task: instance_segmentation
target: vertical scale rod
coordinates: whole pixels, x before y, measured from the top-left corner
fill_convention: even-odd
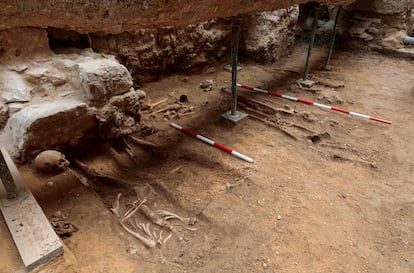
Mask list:
[[[236,110],[237,112],[237,73],[238,51],[238,44],[239,26],[237,25],[233,25],[232,28],[231,54],[232,62],[232,98],[231,113],[232,117],[237,115]]]
[[[319,17],[320,7],[319,5],[315,7],[314,11],[315,11],[313,23],[312,28],[311,37],[309,43],[307,58],[305,68],[303,79],[303,81],[307,81],[310,66],[310,62],[313,48],[314,46],[316,31],[318,19]]]
[[[332,55],[333,49],[335,42],[337,31],[337,26],[340,14],[342,9],[342,5],[338,5],[340,6],[337,6],[337,12],[336,16],[333,30],[326,58],[326,63],[325,61],[324,69],[329,70],[331,69],[329,65]]]

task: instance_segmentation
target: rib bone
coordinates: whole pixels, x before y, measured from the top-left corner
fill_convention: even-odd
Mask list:
[[[157,244],[156,243],[153,239],[143,236],[136,232],[135,232],[127,227],[123,222],[124,221],[120,221],[121,226],[130,234],[141,241],[145,245],[148,247],[152,248],[153,247]]]

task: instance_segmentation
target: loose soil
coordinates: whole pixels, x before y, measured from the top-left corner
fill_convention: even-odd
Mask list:
[[[183,93],[189,98],[187,103],[195,107],[195,114],[169,120],[162,114],[144,114],[143,123],[159,130],[144,139],[159,146],[150,149],[132,144],[136,159],[131,161],[120,142],[96,143],[67,156],[72,160],[76,158],[98,171],[129,181],[127,186],[102,180],[95,180],[95,192],[85,187],[69,172],[53,176],[40,175],[30,164],[20,168],[36,198],[49,218],[58,210],[79,230],[63,241],[66,247],[64,255],[39,268],[33,272],[106,272],[376,272],[414,272],[414,129],[413,116],[414,94],[414,61],[368,53],[336,52],[332,61],[333,71],[320,70],[324,58],[324,49],[315,49],[311,77],[321,81],[309,91],[294,85],[301,76],[307,47],[298,47],[293,55],[272,65],[244,63],[238,77],[240,82],[390,120],[394,123],[387,125],[273,97],[240,91],[242,96],[280,110],[271,114],[266,107],[249,104],[258,111],[265,111],[272,116],[272,122],[294,136],[296,140],[276,128],[251,118],[234,125],[219,116],[229,109],[229,73],[222,70],[224,64],[199,75],[176,75],[142,86],[152,103],[165,98],[174,103]],[[148,248],[123,230],[116,216],[109,211],[118,193],[122,193],[121,204],[129,203],[137,199],[133,186],[147,192],[150,184],[157,195],[147,195],[147,205],[155,209],[164,209],[186,217],[198,217],[194,232],[184,228],[176,221],[170,223],[175,226],[173,237],[160,247]],[[21,262],[4,221],[0,217],[0,272],[23,272]],[[250,164],[185,135],[169,126],[169,122],[176,122],[254,158],[255,164]],[[198,83],[211,78],[216,84],[211,92],[203,92]],[[138,211],[134,218],[143,223],[149,222]],[[151,225],[151,229],[163,233],[165,238],[169,231]],[[163,103],[154,110],[159,110],[167,105]],[[110,152],[111,145],[116,152]]]

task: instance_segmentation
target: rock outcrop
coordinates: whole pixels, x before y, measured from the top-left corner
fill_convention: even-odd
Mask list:
[[[57,54],[49,50],[45,30],[20,29],[1,32],[9,45],[7,55],[0,66],[0,125],[4,128],[2,134],[2,144],[6,146],[12,155],[23,160],[29,159],[42,150],[50,149],[65,150],[77,147],[89,139],[94,138],[112,138],[135,132],[140,129],[140,100],[146,95],[141,91],[135,91],[132,87],[133,83],[132,78],[126,67],[122,65],[111,55],[96,53],[89,49],[82,50],[74,49],[67,49]],[[114,110],[114,115],[103,121],[101,107],[106,109],[109,104]],[[30,46],[31,39],[38,41],[37,49],[42,49],[31,55],[27,51]],[[24,34],[31,33],[27,36],[22,35],[17,43],[13,43],[16,33]],[[20,52],[20,56],[15,56],[16,49]]]

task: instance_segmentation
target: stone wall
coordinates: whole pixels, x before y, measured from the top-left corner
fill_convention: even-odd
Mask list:
[[[121,63],[127,67],[133,76],[136,84],[147,81],[154,80],[164,74],[174,72],[194,72],[227,60],[230,55],[231,26],[232,18],[220,18],[185,27],[169,27],[158,29],[145,29],[133,32],[127,32],[117,35],[101,33],[90,33],[91,45],[94,51],[106,53],[115,55]],[[241,26],[240,37],[240,53],[241,57],[245,56],[261,62],[270,62],[288,54],[292,51],[295,37],[295,29],[298,18],[298,5],[287,9],[282,9],[275,11],[251,14],[238,17]]]
[[[351,40],[352,47],[359,47],[378,50],[383,52],[400,53],[404,56],[414,56],[414,50],[403,43],[403,38],[408,35],[409,36],[413,34],[414,20],[414,1],[410,0],[402,0],[398,1],[386,0],[359,0],[350,6],[347,10],[348,20],[350,23],[348,30]]]

